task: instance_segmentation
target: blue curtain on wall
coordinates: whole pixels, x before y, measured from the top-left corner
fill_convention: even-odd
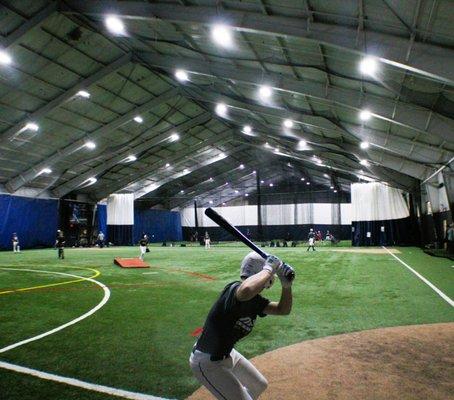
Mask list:
[[[414,244],[414,236],[413,225],[410,217],[401,219],[378,221],[352,221],[352,245],[357,246],[375,246],[398,245],[409,245]]]
[[[105,241],[109,240],[107,236],[107,206],[104,204],[97,204],[97,214],[96,219],[97,217],[97,223],[98,231],[102,231],[104,233],[105,237]]]
[[[21,249],[37,247],[48,247],[54,245],[58,221],[58,200],[46,199],[38,199],[7,195],[0,195],[0,249],[12,249],[11,239],[13,232],[16,232],[19,238]]]
[[[148,209],[138,209],[136,208],[134,212],[134,243],[137,243],[144,233],[147,234],[151,242],[176,241],[180,241],[183,239],[180,213],[176,212],[162,210]]]

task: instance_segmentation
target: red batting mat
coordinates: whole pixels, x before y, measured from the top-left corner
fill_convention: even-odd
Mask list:
[[[123,268],[150,268],[150,265],[138,258],[124,258],[116,257],[113,262]]]

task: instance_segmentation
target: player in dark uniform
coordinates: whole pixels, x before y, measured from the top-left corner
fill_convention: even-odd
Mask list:
[[[311,228],[308,235],[308,246],[307,251],[309,251],[311,247],[313,251],[317,251],[315,249],[315,234],[312,228]]]
[[[253,364],[233,348],[236,342],[249,334],[253,329],[257,316],[264,317],[268,315],[289,315],[292,305],[292,294],[291,289],[292,281],[285,277],[290,268],[277,258],[270,255],[265,262],[257,253],[250,253],[243,260],[240,273],[242,281],[235,281],[227,285],[211,309],[205,323],[202,334],[194,346],[189,362],[195,376],[217,399],[226,400],[256,400],[267,387],[268,383],[265,377],[255,368]],[[280,302],[272,302],[260,295],[263,289],[271,287],[276,273],[279,277],[282,287]]]
[[[55,245],[58,250],[58,258],[60,259],[64,259],[64,252],[65,238],[63,232],[60,230],[58,230],[58,232],[56,240]]]

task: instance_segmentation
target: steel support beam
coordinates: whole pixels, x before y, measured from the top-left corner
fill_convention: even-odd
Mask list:
[[[324,103],[328,102],[339,108],[353,112],[357,116],[362,109],[367,108],[373,113],[374,117],[411,130],[417,133],[436,135],[444,140],[452,140],[453,122],[447,118],[434,113],[430,123],[425,130],[420,127],[424,127],[431,111],[408,103],[399,102],[395,111],[394,104],[387,98],[364,93],[356,90],[342,88],[328,85],[314,81],[305,80],[301,81],[289,76],[271,72],[265,73],[257,69],[245,67],[238,68],[223,62],[208,62],[190,58],[167,56],[150,53],[140,53],[139,56],[149,65],[172,72],[177,66],[191,73],[209,76],[224,80],[229,80],[259,86],[265,82],[271,87],[279,91],[307,96],[317,101]]]
[[[43,168],[49,168],[61,160],[85,146],[86,138],[82,138],[74,142],[63,148],[59,149],[49,157],[33,166],[24,172],[8,181],[6,185],[9,192],[14,192],[27,183],[35,178]],[[178,95],[179,91],[178,89],[170,89],[170,90],[155,98],[135,108],[89,134],[90,138],[95,139],[118,128],[133,118],[138,114],[148,111]]]
[[[74,86],[61,94],[57,97],[49,102],[45,105],[32,113],[28,115],[26,119],[9,128],[0,134],[0,139],[5,141],[14,139],[14,137],[22,132],[27,122],[32,121],[36,122],[38,120],[43,117],[51,111],[60,106],[77,94],[77,92],[83,89],[86,89],[93,84],[98,81],[127,64],[131,61],[131,54],[125,54],[110,64],[103,67],[93,74],[82,80]]]
[[[103,199],[110,194],[121,190],[125,190],[127,187],[153,176],[158,169],[165,168],[165,164],[168,163],[173,164],[185,161],[187,157],[193,156],[197,151],[213,145],[219,145],[230,141],[234,132],[233,130],[229,129],[221,134],[214,135],[208,139],[203,140],[196,145],[191,146],[169,158],[154,163],[147,167],[147,172],[137,172],[132,176],[128,176],[112,185],[106,188],[95,191],[94,195],[94,199],[99,200]]]
[[[408,39],[397,35],[365,29],[365,35],[357,36],[357,31],[354,26],[338,25],[306,20],[302,18],[264,15],[259,13],[223,9],[220,15],[218,7],[190,6],[185,6],[163,3],[154,3],[134,1],[123,2],[106,0],[87,1],[83,0],[66,0],[61,12],[70,13],[81,13],[91,15],[103,15],[108,11],[113,11],[127,18],[144,20],[159,19],[174,22],[194,23],[211,25],[221,18],[238,31],[265,34],[284,37],[295,37],[350,51],[358,55],[365,55],[360,49],[366,48],[365,43],[367,38],[367,48],[375,49],[375,56],[388,65],[449,84],[454,84],[454,59],[452,50],[446,47],[420,42],[414,42],[410,59],[406,62]]]
[[[43,23],[50,15],[57,11],[57,2],[53,1],[21,25],[18,28],[8,35],[0,40],[0,46],[2,49],[6,49],[12,46],[20,41],[24,35],[28,33],[29,31]]]
[[[171,128],[137,145],[131,146],[128,150],[124,151],[109,159],[105,160],[97,166],[85,172],[62,184],[57,187],[52,191],[54,195],[60,198],[80,186],[84,182],[91,177],[94,177],[122,162],[130,155],[140,154],[142,152],[157,146],[170,140],[170,136],[176,131],[181,135],[188,130],[198,125],[201,125],[207,122],[211,119],[211,114],[206,112],[177,126]]]

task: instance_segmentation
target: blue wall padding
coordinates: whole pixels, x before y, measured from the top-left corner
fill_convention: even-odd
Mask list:
[[[13,247],[11,241],[13,232],[16,232],[19,238],[21,249],[37,247],[46,247],[53,246],[55,242],[56,233],[58,222],[58,200],[46,199],[38,199],[7,195],[0,195],[0,248],[9,250]]]
[[[183,237],[182,232],[180,212],[175,212],[162,210],[134,208],[134,243],[137,243],[141,237],[143,233],[148,235],[150,242],[177,241],[181,241]]]
[[[104,204],[97,204],[97,224],[98,230],[103,232],[105,236],[106,243],[108,239],[107,234],[107,206]]]

